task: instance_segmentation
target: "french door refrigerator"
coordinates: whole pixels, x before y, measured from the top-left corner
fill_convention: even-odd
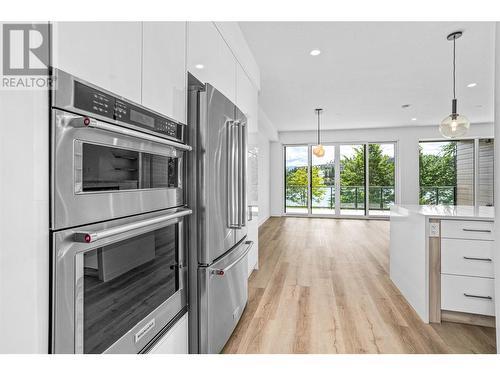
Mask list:
[[[189,74],[188,133],[189,143],[193,148],[188,165],[189,186],[187,199],[192,206],[194,214],[190,219],[190,284],[189,289],[190,311],[190,351],[194,353],[219,353],[227,342],[238,322],[246,305],[248,297],[248,267],[247,255],[252,245],[252,241],[247,241],[246,214],[246,166],[247,144],[247,119],[236,106],[212,85],[202,83]]]

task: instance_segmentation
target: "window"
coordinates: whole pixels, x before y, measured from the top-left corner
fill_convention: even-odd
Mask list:
[[[438,141],[419,142],[419,162],[420,204],[441,205],[493,205],[493,139],[478,139],[474,140]]]
[[[284,211],[288,214],[302,214],[336,216],[389,216],[390,206],[396,202],[396,196],[395,175],[396,171],[395,142],[386,143],[367,143],[324,145],[325,155],[319,158],[312,153],[313,145],[284,146],[285,188]]]

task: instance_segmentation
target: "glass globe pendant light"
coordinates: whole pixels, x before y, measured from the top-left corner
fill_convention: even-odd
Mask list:
[[[439,126],[440,133],[447,138],[454,138],[464,136],[467,132],[470,126],[469,120],[465,116],[457,114],[457,106],[455,76],[456,76],[455,59],[455,49],[456,39],[460,38],[463,33],[459,31],[447,35],[447,39],[450,41],[453,41],[453,90],[452,109],[452,113],[443,120]]]
[[[321,145],[320,138],[320,115],[323,110],[324,109],[319,108],[315,109],[315,110],[317,114],[318,121],[317,140],[317,145],[313,147],[313,154],[317,157],[323,157],[325,153],[324,147]]]

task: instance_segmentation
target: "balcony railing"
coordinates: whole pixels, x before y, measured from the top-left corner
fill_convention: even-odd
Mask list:
[[[456,204],[457,196],[457,186],[420,186],[420,204],[437,205],[439,204],[454,205]]]
[[[340,208],[344,210],[364,210],[365,206],[365,186],[342,186],[340,189]],[[389,210],[391,205],[395,200],[394,194],[395,190],[393,186],[369,186],[369,208],[377,210]],[[335,209],[335,186],[317,186],[312,188],[312,208]],[[307,208],[307,199],[308,189],[307,185],[287,185],[286,190],[286,207],[291,208]]]

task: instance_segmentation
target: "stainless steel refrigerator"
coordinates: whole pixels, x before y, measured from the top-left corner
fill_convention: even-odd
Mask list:
[[[212,85],[202,83],[189,74],[188,119],[188,143],[193,147],[187,167],[187,178],[188,204],[193,210],[189,228],[189,252],[190,352],[195,353],[217,353],[221,351],[234,330],[242,314],[248,300],[248,274],[247,255],[252,245],[252,241],[247,241],[246,214],[246,168],[247,146],[247,119],[236,106]]]

